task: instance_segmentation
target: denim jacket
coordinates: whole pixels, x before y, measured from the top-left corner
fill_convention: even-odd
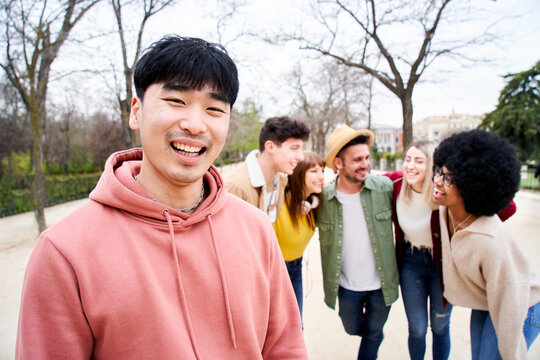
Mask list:
[[[388,177],[368,175],[360,192],[361,201],[367,224],[374,256],[384,298],[386,305],[390,305],[398,299],[398,274],[394,246],[392,226],[392,207],[393,185]],[[342,236],[343,226],[342,206],[336,196],[336,181],[324,186],[324,205],[320,211],[318,223],[325,298],[325,302],[330,308],[335,309],[336,300],[339,284],[339,277],[341,270]]]

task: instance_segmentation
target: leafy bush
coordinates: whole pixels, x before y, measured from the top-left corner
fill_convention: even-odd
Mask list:
[[[83,175],[54,175],[46,177],[47,184],[48,198],[47,204],[48,206],[86,197],[94,188],[101,174],[98,173]],[[33,202],[32,195],[30,190],[32,181],[32,177],[28,176],[23,180],[20,183],[11,179],[3,179],[0,183],[0,217],[7,216],[23,212],[29,211],[33,209],[32,202]]]

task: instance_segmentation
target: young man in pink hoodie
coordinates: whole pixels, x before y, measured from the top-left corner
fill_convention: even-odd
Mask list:
[[[16,353],[17,359],[282,359],[307,359],[297,304],[272,227],[265,214],[226,192],[219,172],[211,165],[222,149],[227,134],[231,109],[239,92],[236,66],[222,47],[197,39],[168,36],[153,44],[137,63],[134,74],[136,94],[131,106],[130,127],[140,131],[142,147],[112,154],[96,187],[90,195],[90,202],[41,234],[28,266],[23,287]]]

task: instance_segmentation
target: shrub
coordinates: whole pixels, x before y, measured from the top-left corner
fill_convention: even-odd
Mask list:
[[[87,197],[89,193],[93,190],[101,174],[99,173],[82,175],[52,175],[46,176],[48,198],[47,205],[54,205],[69,201]],[[7,216],[32,210],[33,206],[32,194],[30,190],[32,181],[32,177],[27,177],[20,183],[26,183],[25,188],[19,188],[20,184],[12,179],[3,179],[0,183],[0,217]]]

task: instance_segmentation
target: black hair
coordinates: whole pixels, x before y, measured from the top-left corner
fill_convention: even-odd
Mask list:
[[[137,95],[142,101],[147,88],[151,85],[157,83],[178,83],[190,89],[199,90],[206,85],[210,85],[223,94],[227,102],[232,106],[236,100],[239,88],[238,74],[236,66],[223,47],[218,44],[213,44],[197,38],[183,37],[175,35],[168,35],[151,45],[137,62],[134,72],[134,82]]]
[[[264,152],[264,144],[269,140],[275,143],[276,145],[281,146],[282,143],[291,138],[307,141],[310,134],[310,129],[303,123],[297,120],[293,120],[286,116],[279,117],[273,117],[266,120],[260,131],[259,138],[259,148],[260,152]]]
[[[476,129],[470,131],[457,133],[444,140],[436,149],[434,153],[434,167],[446,167],[453,179],[464,201],[466,211],[477,216],[490,216],[497,213],[508,205],[519,188],[520,178],[520,164],[514,148],[507,140],[486,131]]]
[[[366,144],[369,148],[370,137],[366,135],[359,135],[351,140],[347,143],[340,149],[336,155],[336,157],[337,157],[343,160],[343,155],[346,149],[351,146],[361,144]]]

